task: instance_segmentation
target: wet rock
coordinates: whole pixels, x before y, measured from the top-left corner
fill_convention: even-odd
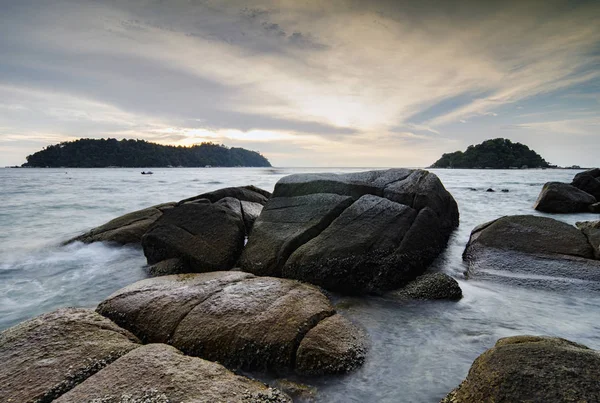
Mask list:
[[[508,193],[509,191],[509,189],[502,189],[501,191],[504,193]]]
[[[592,204],[588,207],[589,212],[594,213],[600,213],[600,202]]]
[[[291,398],[280,391],[266,386],[256,381],[234,374],[221,365],[198,358],[185,356],[174,348],[163,344],[149,344],[125,355],[66,394],[57,399],[57,403],[103,402],[229,402],[251,403],[270,402],[292,402]]]
[[[296,356],[296,371],[305,374],[315,375],[350,372],[363,364],[367,351],[367,344],[366,337],[362,331],[358,331],[354,325],[342,316],[337,314],[324,319],[311,329],[302,340],[298,348]]]
[[[544,185],[540,194],[534,206],[535,209],[541,211],[549,213],[575,213],[588,211],[588,207],[592,204],[596,203],[595,197],[571,185],[558,182],[549,182]]]
[[[159,205],[132,212],[112,220],[105,224],[90,231],[65,242],[67,244],[78,241],[83,243],[102,242],[110,242],[122,245],[140,243],[142,237],[149,227],[162,215],[164,211],[173,207],[176,203],[166,203]]]
[[[495,192],[495,190],[491,188],[489,188],[485,191],[488,192]]]
[[[194,204],[180,205],[165,212],[150,228],[142,238],[142,246],[149,265],[153,265],[164,260],[178,258],[185,267],[187,272],[202,272],[232,269],[237,261],[244,246],[245,230],[243,220],[240,215],[226,206],[215,204]]]
[[[574,178],[571,184],[576,187],[595,197],[600,202],[600,168],[595,168],[593,169],[578,173]]]
[[[139,347],[139,341],[129,332],[119,327],[109,320],[88,309],[67,308],[48,313],[22,323],[0,333],[0,402],[49,402],[71,389],[123,355]]]
[[[594,251],[594,256],[596,259],[600,259],[600,221],[587,221],[583,222],[577,222],[576,225],[583,233],[587,238]]]
[[[451,232],[458,224],[458,211],[456,203],[435,175],[423,170],[391,169],[340,175],[330,174],[313,174],[293,175],[283,178],[277,183],[273,195],[258,218],[240,262],[242,269],[256,274],[292,278],[319,285],[328,289],[345,293],[381,292],[393,288],[423,272],[445,246]]]
[[[296,351],[306,334],[324,319],[336,313],[329,301],[316,287],[290,280],[267,277],[256,277],[248,273],[235,271],[158,277],[141,281],[116,292],[98,306],[98,312],[133,332],[146,342],[157,342],[170,344],[187,354],[219,362],[230,368],[260,369],[275,368],[293,369],[296,361]],[[347,325],[343,330],[329,334],[332,344],[346,332],[353,334],[359,331]],[[339,351],[354,358],[354,350]],[[340,356],[339,361],[350,360],[344,356]]]
[[[457,281],[451,277],[444,273],[438,272],[433,273],[427,273],[418,277],[400,289],[385,294],[387,298],[402,300],[458,300],[462,298],[462,291]]]
[[[317,394],[317,389],[311,386],[294,382],[290,380],[286,379],[278,379],[273,382],[273,386],[278,389],[284,392],[294,399],[294,400],[299,399],[304,402],[313,402]]]
[[[463,256],[469,267],[468,275],[472,277],[488,278],[517,285],[539,287],[555,290],[568,288],[600,290],[600,262],[594,259],[593,249],[584,234],[571,225],[550,218],[533,216],[506,216],[475,228],[472,232]]]
[[[444,403],[505,402],[541,402],[548,403],[571,402],[600,402],[600,353],[582,345],[558,338],[531,336],[516,336],[498,340],[495,346],[478,357],[474,362],[466,379],[441,402]]]

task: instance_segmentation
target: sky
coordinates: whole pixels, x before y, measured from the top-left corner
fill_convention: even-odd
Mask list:
[[[137,138],[164,144],[187,145],[208,141],[259,151],[276,166],[426,167],[442,155],[491,138],[503,137],[526,144],[555,165],[599,166],[600,156],[600,1],[431,1],[373,0],[286,1],[138,0],[120,1],[0,0],[0,166],[23,164],[26,156],[48,145],[80,138]]]

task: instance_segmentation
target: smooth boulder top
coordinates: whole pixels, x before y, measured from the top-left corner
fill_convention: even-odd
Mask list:
[[[151,402],[156,403],[179,402],[192,402],[205,403],[222,402],[243,403],[292,402],[291,398],[276,389],[270,388],[256,381],[236,375],[221,365],[198,358],[185,356],[174,348],[164,344],[149,344],[130,352],[117,360],[109,366],[91,377],[55,401],[57,403],[106,402]]]
[[[574,402],[600,402],[600,353],[585,346],[560,338],[532,336],[516,336],[498,340],[494,348],[486,351],[475,360],[465,380],[442,401],[442,403],[507,402],[538,402],[551,403]]]
[[[220,200],[228,197],[237,199],[243,201],[256,203],[264,205],[271,196],[270,192],[261,189],[252,185],[247,186],[224,188],[194,196],[180,201],[176,204],[180,205],[204,199],[208,200],[212,203],[216,203]]]
[[[576,290],[590,289],[596,291],[600,290],[600,261],[594,259],[594,251],[586,236],[574,226],[549,218],[526,215],[524,216],[506,216],[477,227],[473,230],[462,257],[468,264],[468,275],[529,287],[541,287],[553,290],[572,288]]]
[[[392,169],[339,175],[333,174],[301,174],[284,177],[277,183],[272,197],[257,220],[240,261],[242,269],[255,274],[291,278],[316,284],[328,289],[345,293],[377,292],[395,288],[422,273],[445,246],[451,232],[458,224],[458,209],[455,201],[434,174],[421,170]]]
[[[572,185],[558,182],[547,182],[543,187],[533,209],[549,213],[572,213],[585,212],[589,211],[589,206],[597,202],[596,198],[590,194]]]
[[[334,309],[327,298],[316,287],[291,280],[267,277],[257,277],[249,273],[230,271],[167,276],[143,280],[116,292],[98,306],[97,311],[138,336],[145,342],[170,344],[187,354],[219,362],[229,368],[260,369],[295,369],[298,347],[321,321],[335,314]],[[338,361],[360,363],[355,346],[347,345],[345,349],[336,343],[336,334],[330,334],[333,352],[322,346],[315,354],[338,356]],[[357,328],[348,324],[344,332],[356,335],[357,343],[366,344]],[[329,367],[321,369],[318,365],[327,365],[323,360],[314,362],[312,370],[327,372]]]
[[[20,403],[29,402],[49,402],[77,385],[123,355],[139,347],[139,340],[130,332],[120,328],[109,320],[89,309],[66,308],[45,314],[8,329],[0,333],[0,401]]]
[[[110,242],[123,245],[128,244],[140,243],[142,237],[149,227],[162,215],[164,211],[174,207],[176,203],[165,203],[129,213],[114,219],[103,225],[95,228],[81,235],[66,241],[64,244],[75,242],[91,243],[96,242]]]

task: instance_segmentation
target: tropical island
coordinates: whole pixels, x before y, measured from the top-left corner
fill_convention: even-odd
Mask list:
[[[208,166],[217,167],[271,167],[270,162],[258,152],[206,142],[188,147],[163,145],[140,140],[127,139],[119,140],[113,138],[103,139],[90,139],[86,138],[52,145],[26,157],[27,161],[22,167],[60,167],[83,168],[124,167],[204,167]]]
[[[459,151],[443,154],[441,158],[434,163],[430,168],[474,168],[478,169],[485,168],[499,169],[524,168],[547,168],[552,166],[540,156],[540,155],[525,145],[518,142],[514,143],[507,139],[501,138],[498,138],[485,141],[477,145],[470,145],[465,152]]]

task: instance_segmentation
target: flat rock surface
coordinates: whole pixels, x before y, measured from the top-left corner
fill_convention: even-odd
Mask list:
[[[256,277],[248,273],[236,271],[166,276],[144,280],[118,291],[99,305],[97,311],[135,334],[146,342],[157,342],[170,344],[187,354],[219,362],[230,368],[260,369],[277,368],[293,369],[298,347],[307,333],[324,319],[336,313],[328,299],[316,287],[291,280],[268,277]],[[356,328],[346,326],[348,332],[359,332]]]
[[[223,402],[257,403],[266,402],[292,402],[291,398],[278,390],[270,388],[256,381],[234,374],[221,365],[198,358],[185,356],[174,348],[164,344],[150,344],[139,348],[125,355],[72,390],[55,401],[59,403],[99,402],[106,403],[143,402],[147,403],[192,402],[204,403]]]
[[[445,398],[441,403],[506,402],[538,402],[551,403],[574,402],[600,402],[600,353],[585,346],[560,338],[529,336],[516,336],[498,340],[495,346],[478,357],[474,362],[465,381]]]
[[[0,335],[0,401],[17,403],[32,402],[49,402],[69,390],[123,355],[139,347],[138,340],[129,332],[119,327],[109,320],[89,309],[66,308],[42,315],[1,332]]]
[[[345,293],[376,293],[395,288],[422,273],[444,248],[451,232],[458,224],[458,209],[456,203],[435,175],[423,170],[392,169],[338,175],[334,174],[301,174],[284,177],[276,184],[274,192],[256,223],[240,262],[242,269],[255,274],[286,277],[312,283],[334,291]]]

